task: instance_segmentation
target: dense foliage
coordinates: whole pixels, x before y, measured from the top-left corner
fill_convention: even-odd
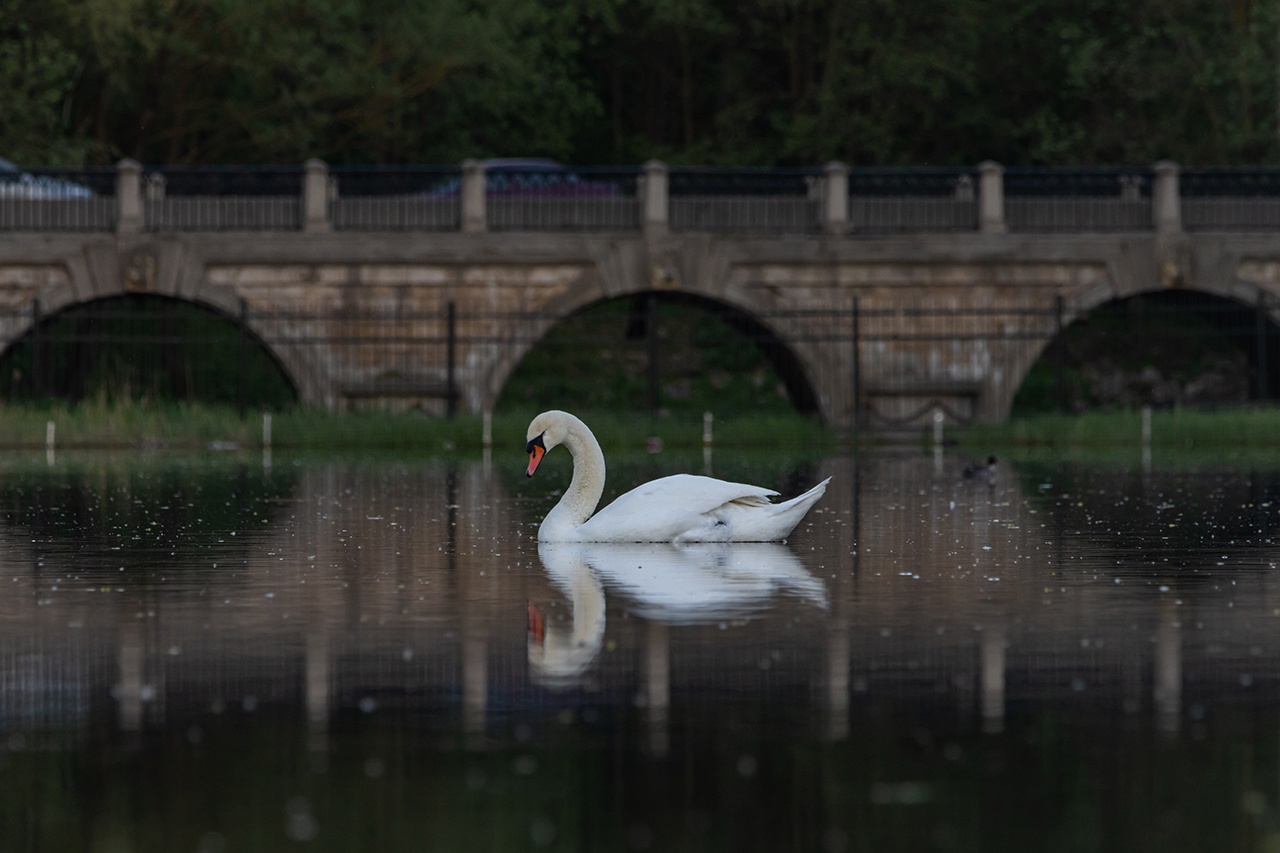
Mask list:
[[[971,164],[990,157],[1010,165],[1148,163],[1165,156],[1189,165],[1266,163],[1278,155],[1280,8],[1251,0],[634,0],[79,0],[0,0],[0,91],[5,92],[0,155],[30,165],[106,164],[125,156],[151,163],[294,163],[314,156],[336,163],[456,162],[467,157],[542,155],[578,163],[636,163],[655,157],[678,163],[754,165],[818,164],[834,158],[861,165]]]

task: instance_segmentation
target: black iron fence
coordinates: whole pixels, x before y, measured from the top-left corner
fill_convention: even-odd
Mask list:
[[[711,409],[722,415],[847,411],[854,426],[873,429],[915,425],[937,408],[959,424],[990,415],[993,399],[1022,412],[1108,408],[1243,406],[1280,398],[1280,299],[1261,293],[1252,305],[1179,290],[1113,302],[1083,314],[1057,297],[978,309],[936,305],[888,306],[865,296],[834,309],[778,311],[751,316],[717,303],[652,293],[603,302],[571,317],[478,310],[447,302],[429,310],[357,310],[313,305],[267,311],[243,303],[237,315],[227,316],[175,299],[136,295],[89,302],[46,317],[37,303],[0,313],[0,393],[6,398],[138,398],[194,400],[246,407],[280,408],[305,397],[304,382],[320,382],[341,409],[421,410],[452,417],[498,374],[507,380],[498,406],[537,406],[567,399],[590,401],[595,408],[695,415]]]

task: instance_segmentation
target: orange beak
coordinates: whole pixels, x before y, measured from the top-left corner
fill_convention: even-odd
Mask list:
[[[534,444],[529,447],[530,458],[526,475],[528,477],[532,477],[546,451],[541,445]]]

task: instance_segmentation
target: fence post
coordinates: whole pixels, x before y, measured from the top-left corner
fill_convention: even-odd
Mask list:
[[[649,235],[663,235],[669,230],[669,170],[665,163],[651,159],[644,164],[642,210],[644,234]]]
[[[329,172],[327,164],[321,160],[313,158],[307,160],[304,165],[305,170],[302,191],[303,230],[307,232],[328,232],[332,228],[329,209]]]
[[[852,384],[852,422],[855,433],[861,428],[860,354],[859,301],[855,294],[852,298],[851,312]]]
[[[1179,165],[1171,161],[1163,160],[1154,164],[1155,178],[1152,193],[1153,217],[1156,231],[1164,235],[1182,232],[1180,197]]]
[[[849,195],[848,191],[849,167],[843,163],[836,161],[831,161],[824,168],[823,217],[822,226],[824,234],[836,236],[847,233],[848,227]]]
[[[237,403],[239,417],[243,420],[246,416],[246,393],[245,370],[247,359],[249,306],[247,302],[243,297],[240,301],[240,312],[237,376]]]
[[[1054,368],[1055,374],[1055,389],[1056,407],[1060,413],[1066,411],[1064,366],[1065,356],[1065,347],[1063,339],[1064,305],[1064,297],[1059,293],[1055,298]]]
[[[1005,218],[1003,184],[1004,167],[993,161],[985,161],[979,164],[979,232],[993,234],[1006,233],[1007,229]]]
[[[648,348],[648,381],[651,416],[656,419],[661,405],[661,390],[660,343],[658,333],[658,304],[656,294],[651,292],[646,295],[646,328]]]
[[[144,231],[145,219],[142,192],[142,165],[133,159],[124,159],[117,164],[116,185],[117,218],[116,225],[117,234],[136,233]]]
[[[33,398],[39,399],[44,396],[44,348],[41,329],[42,321],[42,315],[39,299],[32,299],[32,330],[31,334],[33,358],[32,363],[31,389]]]
[[[456,308],[454,300],[448,300],[446,308],[446,333],[447,337],[446,348],[447,373],[446,378],[446,411],[448,420],[454,420],[457,412],[456,355],[457,334],[456,329]]]
[[[1259,401],[1266,402],[1269,398],[1269,387],[1267,341],[1267,323],[1266,292],[1260,289],[1257,296],[1256,319],[1257,372],[1257,396]]]
[[[485,169],[480,160],[469,159],[462,162],[462,171],[460,192],[461,214],[461,228],[464,233],[482,233],[487,231],[486,188]]]

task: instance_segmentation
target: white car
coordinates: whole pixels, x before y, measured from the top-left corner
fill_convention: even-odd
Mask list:
[[[32,175],[10,161],[0,158],[0,198],[47,200],[89,198],[93,196],[92,191],[83,185],[50,176]]]

